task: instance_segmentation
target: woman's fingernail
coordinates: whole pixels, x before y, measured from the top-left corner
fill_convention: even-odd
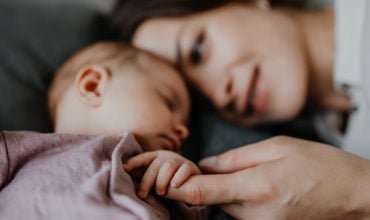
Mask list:
[[[212,167],[216,165],[216,160],[217,160],[215,156],[210,157],[206,158],[205,158],[199,161],[198,165],[202,167]]]

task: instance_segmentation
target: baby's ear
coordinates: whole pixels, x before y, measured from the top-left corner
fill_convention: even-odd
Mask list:
[[[86,66],[79,71],[76,78],[75,83],[79,97],[83,100],[83,102],[90,106],[97,107],[102,103],[104,95],[107,90],[109,83],[111,75],[110,71],[106,68],[98,65],[94,65],[90,66]]]

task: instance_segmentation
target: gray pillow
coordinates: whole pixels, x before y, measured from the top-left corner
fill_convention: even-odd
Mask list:
[[[0,87],[1,100],[0,115],[0,130],[23,130],[52,131],[46,105],[46,96],[49,83],[56,69],[67,57],[80,48],[104,36],[104,21],[94,9],[71,3],[44,1],[1,0],[0,5]]]

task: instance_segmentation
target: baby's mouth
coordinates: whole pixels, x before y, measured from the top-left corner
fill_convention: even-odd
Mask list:
[[[179,153],[181,152],[181,144],[182,144],[180,139],[172,136],[170,135],[165,135],[167,134],[161,136],[165,139],[165,144],[164,148],[167,150],[173,151]]]

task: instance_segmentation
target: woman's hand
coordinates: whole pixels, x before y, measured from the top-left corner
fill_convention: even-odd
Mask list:
[[[237,218],[246,219],[325,219],[361,218],[369,214],[370,200],[370,162],[361,158],[330,146],[288,137],[276,137],[265,141],[232,150],[218,156],[205,159],[199,163],[205,172],[217,174],[193,176],[179,188],[169,188],[166,197],[197,205],[203,204],[207,205],[218,204],[224,211]]]

